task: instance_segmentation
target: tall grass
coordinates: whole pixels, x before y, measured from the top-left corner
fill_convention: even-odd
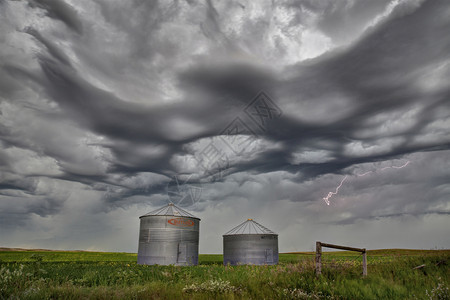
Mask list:
[[[280,254],[280,264],[275,266],[223,266],[221,255],[200,255],[200,266],[187,267],[167,266],[145,266],[136,264],[136,255],[123,253],[90,253],[80,252],[74,253],[32,252],[0,253],[0,299],[156,299],[337,299],[449,299],[449,264],[450,251],[437,251],[430,253],[417,253],[413,255],[403,256],[398,253],[379,253],[375,256],[368,255],[369,275],[365,278],[361,276],[362,270],[360,256],[343,252],[324,254],[323,274],[317,278],[314,272],[314,257],[310,254]],[[425,267],[417,269],[413,267],[424,265]]]

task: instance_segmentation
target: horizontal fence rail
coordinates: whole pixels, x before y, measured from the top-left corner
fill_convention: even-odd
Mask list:
[[[351,251],[361,252],[363,256],[363,276],[367,276],[367,253],[365,248],[359,248],[344,246],[325,243],[318,241],[317,240],[316,245],[316,275],[320,275],[321,274],[322,266],[322,247],[332,248],[337,249]]]

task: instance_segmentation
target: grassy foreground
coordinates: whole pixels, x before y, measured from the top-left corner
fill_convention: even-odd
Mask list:
[[[200,265],[189,267],[163,266],[142,266],[136,264],[136,254],[121,253],[51,251],[0,251],[0,299],[175,299],[368,299],[450,299],[449,284],[450,266],[450,250],[392,250],[373,250],[368,252],[368,277],[362,278],[361,255],[351,252],[326,252],[323,257],[324,263],[321,276],[317,278],[314,273],[314,253],[280,254],[280,264],[276,266],[222,266],[222,255],[200,255]],[[413,268],[422,265],[426,265],[417,269]]]

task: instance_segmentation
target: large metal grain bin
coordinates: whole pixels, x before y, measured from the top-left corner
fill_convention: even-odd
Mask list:
[[[272,231],[251,219],[248,220],[227,232],[223,236],[223,257],[225,265],[253,264],[258,265],[272,265],[278,263],[278,235]]]
[[[198,265],[199,235],[199,225],[200,219],[172,204],[166,206],[151,212],[140,217],[140,228],[138,254],[138,264],[155,265],[155,264],[162,265]]]

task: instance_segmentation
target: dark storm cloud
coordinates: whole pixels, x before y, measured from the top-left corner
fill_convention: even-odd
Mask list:
[[[447,41],[439,45],[429,43],[442,35],[446,27],[438,16],[429,24],[419,24],[423,14],[433,14],[431,4],[414,14],[400,18],[392,29],[389,23],[381,27],[343,54],[319,61],[311,66],[298,66],[301,75],[284,83],[277,82],[260,72],[248,72],[248,67],[244,66],[228,67],[222,70],[217,68],[187,72],[182,78],[183,85],[197,86],[215,93],[208,102],[202,101],[190,100],[189,106],[185,105],[166,107],[160,110],[148,109],[140,105],[130,104],[87,83],[76,74],[51,60],[41,56],[40,63],[47,80],[47,90],[52,99],[62,105],[75,114],[74,118],[96,132],[117,139],[141,142],[150,141],[169,145],[166,154],[157,158],[160,163],[150,160],[145,164],[138,158],[128,166],[137,171],[167,172],[168,161],[175,152],[180,151],[182,145],[203,136],[210,136],[218,132],[220,127],[213,127],[209,124],[200,132],[189,135],[177,140],[170,139],[171,134],[163,122],[170,114],[169,121],[181,117],[192,120],[204,118],[205,111],[220,112],[227,103],[216,103],[212,101],[227,93],[234,99],[245,102],[263,88],[271,91],[276,88],[281,91],[276,94],[284,97],[286,93],[302,96],[297,101],[316,101],[328,92],[333,93],[337,91],[351,94],[355,101],[345,104],[351,106],[352,111],[344,120],[335,122],[331,126],[311,125],[285,118],[276,125],[283,130],[274,130],[266,137],[278,140],[288,139],[296,144],[308,143],[309,139],[328,139],[338,145],[342,145],[345,139],[352,138],[353,127],[360,128],[362,121],[378,111],[385,111],[411,104],[415,100],[417,91],[409,90],[412,81],[401,80],[399,77],[415,71],[407,69],[412,67],[419,69],[446,54],[442,49],[448,49]],[[261,160],[266,162],[260,169],[266,171],[282,168],[292,168],[287,161],[291,150],[289,143],[285,143],[286,151],[269,152],[253,162],[253,166],[261,166]],[[313,172],[314,176],[332,171],[334,166],[338,170],[351,164],[364,162],[362,158],[354,159],[336,151],[334,155],[342,161],[318,166],[323,172]],[[50,56],[65,64],[69,64],[67,57],[58,49],[32,28],[26,31],[46,46]],[[217,13],[208,1],[207,17],[213,24],[213,30],[218,31],[218,25],[214,19]],[[133,152],[131,143],[124,151],[112,147],[114,153],[126,163],[125,152]],[[408,153],[408,146],[405,142],[405,150],[397,149],[385,155],[388,157]],[[446,101],[446,94],[429,106],[436,106]],[[367,162],[387,158],[379,155],[373,158],[366,158]],[[393,76],[399,79],[390,84],[383,80]],[[252,161],[242,165],[242,169],[252,169]],[[421,125],[419,123],[409,130],[414,134]],[[416,32],[425,32],[418,37],[423,37],[424,41],[417,40]],[[415,30],[410,31],[410,24],[417,24]],[[387,59],[392,60],[395,65],[382,61]],[[417,41],[421,48],[412,49]],[[421,52],[431,53],[424,58]],[[425,145],[424,149],[438,145]],[[390,35],[383,39],[388,30]],[[178,112],[182,112],[183,116],[177,116]],[[413,146],[414,151],[420,150]],[[406,49],[409,55],[404,55]],[[371,139],[365,139],[369,144]],[[449,147],[445,144],[440,147]]]
[[[325,108],[314,122],[305,123],[301,118],[295,119],[285,116],[278,122],[273,130],[268,132],[266,138],[285,142],[286,151],[268,152],[262,157],[254,161],[254,165],[267,171],[283,168],[292,169],[287,160],[293,146],[307,144],[317,139],[326,140],[332,144],[336,162],[317,165],[314,176],[326,173],[338,171],[353,164],[383,160],[418,151],[449,149],[449,139],[437,139],[432,142],[419,145],[412,140],[431,122],[436,111],[449,106],[449,88],[442,88],[438,91],[422,92],[416,85],[423,77],[422,70],[428,66],[446,61],[449,57],[450,40],[441,38],[450,26],[444,2],[427,2],[416,12],[401,16],[372,30],[364,38],[341,54],[317,59],[307,65],[300,65],[294,69],[299,75],[284,82],[267,83],[260,79],[250,82],[240,79],[241,72],[237,67],[233,76],[225,76],[216,82],[214,75],[196,76],[197,80],[211,89],[222,93],[243,91],[241,95],[237,95],[237,99],[251,99],[251,93],[255,94],[259,83],[270,91],[275,89],[280,102],[285,98],[297,102],[299,110],[304,104],[327,105],[331,97],[337,97],[341,94],[347,96],[346,102],[340,105],[345,112],[340,119],[330,123],[326,116],[332,116],[334,112]],[[403,109],[406,114],[417,102],[424,106],[412,125],[394,134],[382,133],[360,138],[357,133],[365,129],[369,130],[374,126],[365,122],[377,114]],[[350,141],[360,141],[369,145],[383,142],[383,138],[401,136],[405,141],[384,152],[361,157],[346,154],[343,146]],[[242,170],[251,169],[252,161],[242,165]],[[315,166],[308,164],[309,169]]]
[[[337,91],[345,95],[349,95],[350,101],[344,105],[350,109],[340,119],[326,126],[319,125],[311,131],[315,137],[321,136],[325,139],[329,139],[340,145],[350,140],[373,144],[385,138],[399,136],[404,137],[404,142],[384,153],[363,158],[354,158],[346,154],[342,150],[335,153],[342,165],[348,160],[358,164],[364,160],[371,161],[429,149],[449,149],[449,139],[436,139],[432,142],[419,145],[413,141],[416,136],[421,134],[421,130],[432,122],[437,111],[450,108],[450,90],[446,87],[431,91],[422,91],[417,86],[424,76],[422,72],[428,65],[441,64],[449,59],[450,40],[441,38],[450,26],[448,19],[448,11],[444,10],[445,2],[426,2],[416,13],[404,16],[380,26],[342,54],[320,60],[306,67],[298,66],[300,75],[286,84],[285,92],[298,94],[296,101],[320,103],[324,95]],[[373,129],[373,124],[369,124],[365,121],[379,113],[388,113],[395,110],[403,110],[406,114],[416,103],[423,106],[421,113],[414,119],[412,125],[393,134],[385,133],[374,133],[362,138],[358,136],[360,131]],[[302,131],[291,130],[289,136],[299,138],[292,141],[308,142],[308,136]],[[450,79],[447,72],[441,82]],[[323,119],[326,123],[326,113]],[[334,113],[329,111],[330,116]]]
[[[163,3],[138,1],[112,3],[108,1],[80,2],[37,0],[26,5],[19,2],[0,2],[4,9],[0,14],[5,20],[0,39],[8,46],[0,50],[0,137],[3,145],[0,152],[1,192],[5,217],[13,224],[13,214],[35,214],[45,217],[69,213],[71,206],[81,203],[75,210],[88,207],[97,212],[110,212],[120,207],[127,209],[140,203],[159,205],[168,200],[167,186],[176,174],[194,184],[202,184],[202,204],[191,208],[201,212],[220,202],[254,198],[268,205],[280,200],[305,205],[303,217],[325,224],[349,224],[399,216],[448,215],[448,171],[435,169],[445,165],[450,147],[448,128],[450,113],[450,39],[446,38],[450,27],[449,9],[447,1],[376,1],[347,1],[343,4],[332,1],[286,1],[282,3],[186,2]],[[214,165],[206,170],[199,159],[209,142],[221,141],[220,135],[238,118],[246,126],[251,142],[235,153],[222,141],[219,148],[228,150],[226,169]],[[343,176],[350,176],[333,215],[313,206],[335,188]],[[265,108],[257,114],[247,111],[262,90],[276,106],[274,118],[261,125]],[[409,176],[394,169],[381,173],[378,169],[402,165],[408,159]],[[360,195],[363,200],[353,205],[355,195]],[[374,172],[371,176],[357,177],[367,171]]]
[[[208,121],[212,116],[205,115],[204,111],[220,109],[219,105],[226,105],[226,103],[205,103],[192,99],[189,105],[175,105],[158,109],[152,109],[140,104],[128,103],[105,91],[98,89],[71,72],[52,61],[42,57],[40,63],[47,80],[47,93],[59,104],[78,122],[83,126],[97,133],[116,140],[116,143],[103,146],[111,149],[111,151],[118,160],[113,163],[115,171],[165,173],[170,172],[170,165],[169,160],[174,153],[182,151],[181,146],[204,136],[209,136],[218,131],[218,127],[210,127],[202,126],[202,130],[192,131],[187,130],[184,134],[179,135],[175,131],[184,129],[171,126],[176,120],[197,122],[201,124]],[[153,159],[149,159],[148,155],[145,151],[138,153],[141,147],[145,149],[149,142],[155,145],[164,145],[164,150]]]
[[[39,8],[45,10],[48,17],[56,19],[63,22],[63,23],[76,32],[80,34],[82,33],[83,27],[81,22],[78,17],[77,13],[74,8],[63,1],[59,0],[30,0],[29,3],[30,7],[35,8]]]
[[[55,59],[61,63],[67,65],[67,66],[71,66],[70,59],[59,49],[50,41],[43,37],[39,32],[32,28],[27,28],[26,27],[25,32],[29,34],[35,38],[45,46],[49,54]]]
[[[333,1],[301,1],[290,3],[290,5],[299,5],[305,8],[299,12],[311,12],[319,14],[320,16],[318,23],[318,27],[330,36],[337,44],[341,44],[346,41],[352,40],[356,36],[362,32],[368,24],[368,20],[372,19],[377,15],[383,12],[390,1],[389,0],[377,1],[363,0],[365,1],[344,1],[344,4]],[[302,14],[299,14],[297,18],[302,19]]]

